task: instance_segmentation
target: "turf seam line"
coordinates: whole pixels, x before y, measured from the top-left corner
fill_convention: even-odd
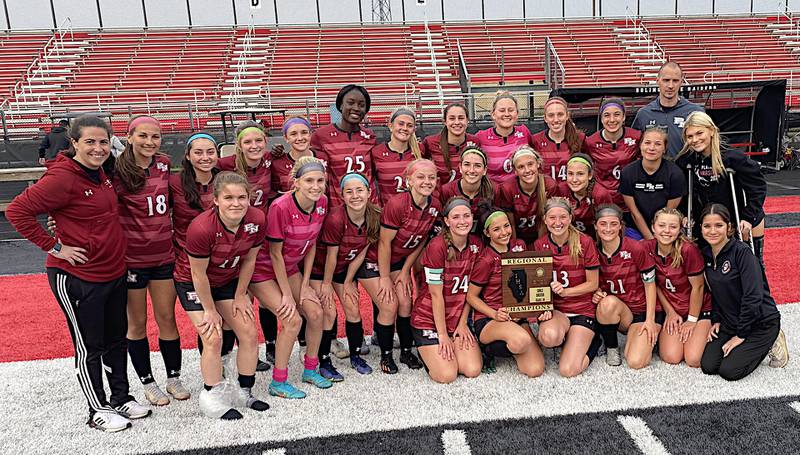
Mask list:
[[[652,455],[670,455],[666,448],[662,443],[653,433],[646,423],[642,418],[633,416],[619,415],[617,420],[629,434],[635,444],[643,454]]]
[[[461,430],[446,430],[442,432],[441,438],[443,446],[444,455],[471,455],[471,449],[467,441],[465,432]]]
[[[262,455],[285,455],[286,453],[286,449],[284,448],[277,448],[275,449],[271,449],[262,451]]]

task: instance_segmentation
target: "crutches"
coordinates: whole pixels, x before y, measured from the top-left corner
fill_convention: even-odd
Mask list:
[[[693,227],[694,221],[692,217],[693,199],[693,169],[691,163],[686,165],[688,177],[688,189],[687,212],[687,220],[685,230],[686,237],[693,241]]]
[[[734,177],[735,173],[734,169],[727,168],[726,171],[728,173],[730,184],[735,216],[736,228],[739,239],[743,241],[743,236],[740,227],[740,213],[736,193],[735,181]],[[751,251],[755,254],[753,239],[752,226],[749,238],[747,242],[750,247]],[[746,205],[746,194],[743,188],[742,191],[743,200]]]

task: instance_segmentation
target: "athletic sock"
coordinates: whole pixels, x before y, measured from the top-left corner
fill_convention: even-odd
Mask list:
[[[410,350],[413,346],[413,334],[411,324],[411,320],[410,316],[408,317],[397,316],[396,324],[397,332],[400,343],[401,348],[404,350]]]
[[[142,384],[148,384],[155,381],[152,375],[149,348],[149,343],[147,337],[137,340],[128,339],[128,352],[134,369]]]
[[[334,328],[323,330],[322,336],[318,352],[319,358],[324,360],[328,358],[330,354],[330,349],[332,341],[336,335],[336,326],[334,320]]]
[[[253,387],[255,383],[255,375],[247,375],[239,374],[238,378],[239,386],[242,388],[248,388],[248,389]]]
[[[259,322],[264,336],[265,342],[274,344],[277,337],[277,320],[275,315],[270,310],[259,307]]]
[[[206,391],[210,391],[213,387],[214,386],[210,386],[206,384],[203,385],[203,386]]]
[[[596,356],[599,350],[601,343],[601,337],[596,334],[593,339],[586,354],[590,361],[591,362]]]
[[[298,341],[299,343],[304,345],[306,340],[306,336],[307,322],[305,318],[301,316],[302,320],[301,327],[300,331],[298,335]]]
[[[203,343],[202,338],[199,334],[197,337],[197,348],[200,354],[202,355],[203,351]]]
[[[276,367],[274,368],[273,369],[273,381],[278,382],[286,382],[288,378],[288,368],[286,368],[280,369]]]
[[[373,300],[372,304],[373,314],[373,327],[377,327],[378,323],[377,319],[379,314],[379,310],[375,302]]]
[[[268,341],[266,342],[265,343],[265,349],[267,353],[271,353],[274,358],[276,347],[275,342],[273,341]]]
[[[181,372],[182,354],[180,343],[180,338],[173,340],[164,340],[159,338],[159,344],[160,350],[167,373],[167,378],[172,378],[179,377]]]
[[[618,348],[618,338],[617,334],[618,324],[599,324],[599,329],[598,331],[601,336],[604,343],[607,349],[614,349]]]
[[[304,369],[309,370],[315,371],[316,370],[318,365],[319,365],[319,359],[315,357],[310,357],[306,355],[304,355]]]
[[[236,340],[235,332],[233,330],[229,330],[223,329],[222,343],[221,350],[221,355],[223,356],[229,354],[233,350],[234,344]]]
[[[360,354],[360,349],[363,342],[363,326],[362,321],[354,322],[347,321],[345,325],[349,351],[351,356]]]
[[[378,322],[375,326],[375,330],[378,338],[378,342],[381,352],[381,356],[390,356],[392,352],[393,347],[394,329],[394,325],[384,325]]]

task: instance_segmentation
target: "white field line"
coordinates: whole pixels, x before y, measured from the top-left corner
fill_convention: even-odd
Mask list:
[[[653,433],[644,420],[638,417],[619,415],[617,420],[629,434],[636,445],[642,453],[649,455],[669,455],[669,453],[659,439]]]
[[[441,438],[445,455],[471,455],[471,450],[466,438],[464,431],[458,430],[447,430],[442,433]]]

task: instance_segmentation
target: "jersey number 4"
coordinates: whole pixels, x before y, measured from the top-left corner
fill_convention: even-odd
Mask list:
[[[456,294],[460,292],[462,293],[466,293],[468,289],[469,283],[469,279],[468,275],[464,275],[463,277],[457,276],[452,277],[453,281],[453,285],[451,290],[451,294]]]

